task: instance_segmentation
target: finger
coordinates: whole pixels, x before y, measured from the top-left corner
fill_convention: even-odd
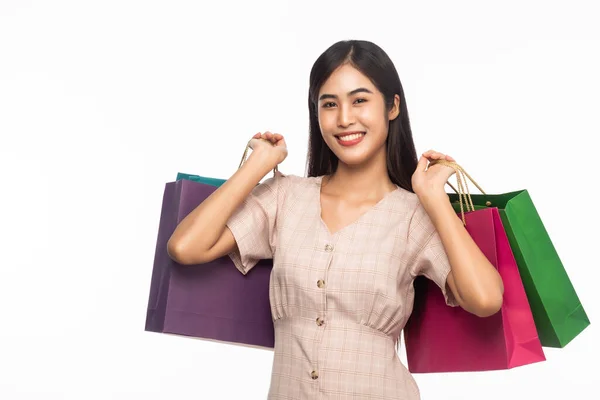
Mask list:
[[[266,141],[271,142],[269,143],[273,144],[273,136],[271,132],[268,131],[264,133],[262,138]]]
[[[250,149],[254,150],[256,143],[259,140],[261,140],[261,138],[255,135],[249,142],[248,145]]]
[[[276,142],[275,145],[276,146],[287,147],[285,140],[282,136],[281,139]]]
[[[446,155],[446,158],[448,161],[455,162],[457,161],[452,157],[448,155]]]
[[[261,137],[261,133],[259,132],[257,133],[253,136],[253,138],[257,138],[257,139]]]
[[[417,171],[420,171],[425,172],[427,168],[428,162],[428,161],[427,157],[423,156],[419,159],[417,166]]]

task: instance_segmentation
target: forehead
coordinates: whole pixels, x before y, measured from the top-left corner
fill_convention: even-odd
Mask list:
[[[377,90],[369,78],[361,72],[349,64],[345,64],[336,69],[321,87],[319,94],[327,94],[344,95],[357,88],[367,88],[374,92]]]

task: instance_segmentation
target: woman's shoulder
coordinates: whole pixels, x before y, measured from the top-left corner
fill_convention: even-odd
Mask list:
[[[396,206],[400,210],[402,210],[402,215],[408,216],[408,220],[412,220],[416,216],[423,212],[425,212],[421,202],[417,194],[411,191],[398,186],[396,193]]]
[[[282,200],[289,197],[304,197],[310,193],[314,192],[310,189],[318,188],[321,177],[306,177],[293,174],[289,174],[280,172],[276,172],[266,179],[261,182],[253,191],[256,195],[264,195],[265,193],[269,193],[278,197]]]
[[[301,176],[294,174],[276,173],[274,178],[280,181],[281,186],[288,190],[298,190],[309,189],[307,188],[318,186],[320,181],[321,177],[311,177]]]
[[[413,192],[408,190],[401,187],[398,187],[399,196],[402,200],[404,202],[408,205],[415,207],[417,207],[420,203],[418,196]]]
[[[401,194],[397,197],[399,198],[398,207],[404,210],[405,219],[411,231],[416,228],[420,228],[416,230],[429,235],[434,228],[431,220],[418,195],[411,191],[399,187],[397,191]]]

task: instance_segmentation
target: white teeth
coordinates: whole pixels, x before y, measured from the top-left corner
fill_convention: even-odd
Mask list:
[[[339,140],[344,141],[349,141],[357,139],[363,136],[365,134],[361,133],[357,133],[359,134],[355,134],[344,136],[339,138]]]

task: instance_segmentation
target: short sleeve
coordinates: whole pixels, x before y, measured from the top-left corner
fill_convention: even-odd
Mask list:
[[[413,276],[424,276],[434,282],[441,290],[443,294],[447,305],[452,306],[457,306],[458,304],[451,290],[447,285],[447,277],[451,270],[451,266],[440,236],[424,208],[419,203],[410,221],[409,234],[409,240],[415,252],[413,259],[412,266]]]
[[[286,179],[283,175],[278,174],[257,185],[229,219],[226,224],[235,238],[237,248],[228,254],[238,270],[245,275],[262,259],[272,259],[277,240],[276,223],[279,209],[284,194],[282,180]]]

